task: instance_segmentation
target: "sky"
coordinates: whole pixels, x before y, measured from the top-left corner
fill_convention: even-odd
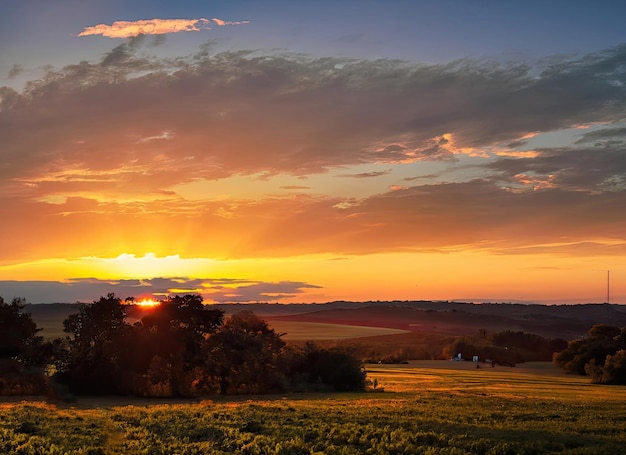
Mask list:
[[[6,301],[19,296],[32,303],[91,301],[112,292],[121,297],[154,298],[183,293],[201,293],[206,302],[304,302],[400,300],[456,300],[481,302],[570,303],[626,303],[626,41],[624,2],[403,0],[240,1],[0,0],[0,294]]]

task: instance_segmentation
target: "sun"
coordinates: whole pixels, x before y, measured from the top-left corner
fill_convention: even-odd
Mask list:
[[[157,300],[146,298],[134,302],[134,303],[139,306],[145,308],[149,308],[154,307],[160,305],[161,302]]]

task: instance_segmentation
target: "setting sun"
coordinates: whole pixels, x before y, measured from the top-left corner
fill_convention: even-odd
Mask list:
[[[151,299],[145,298],[147,299],[142,299],[135,302],[135,304],[141,307],[146,308],[154,307],[160,305],[161,302],[157,300]]]

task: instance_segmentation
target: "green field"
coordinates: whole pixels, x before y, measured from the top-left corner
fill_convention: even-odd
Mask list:
[[[223,453],[258,454],[406,454],[414,453],[435,454],[538,454],[547,453],[582,454],[623,453],[626,442],[626,402],[623,388],[590,384],[588,378],[566,376],[549,364],[531,364],[518,368],[479,368],[469,362],[434,361],[393,366],[368,365],[369,376],[385,389],[385,393],[301,395],[223,398],[199,402],[171,402],[128,399],[82,399],[70,405],[54,405],[36,401],[2,404],[0,411],[0,454],[200,454]]]

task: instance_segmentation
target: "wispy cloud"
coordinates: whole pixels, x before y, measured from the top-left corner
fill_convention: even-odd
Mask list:
[[[340,174],[336,176],[338,177],[362,178],[370,178],[377,177],[389,174],[392,170],[387,170],[383,171],[377,171],[361,173],[353,174]]]
[[[242,25],[250,23],[250,21],[227,21],[217,18],[212,18],[212,21],[219,26],[234,25]]]
[[[159,298],[169,295],[192,293],[201,294],[207,302],[227,303],[262,302],[275,302],[291,298],[310,289],[317,289],[321,287],[309,283],[288,281],[272,282],[253,280],[221,278],[197,278],[177,277],[167,278],[157,277],[148,279],[131,279],[109,280],[92,278],[72,279],[64,281],[16,281],[10,280],[0,281],[0,296],[8,300],[14,297],[23,297],[30,303],[52,303],[56,302],[71,303],[76,301],[89,302],[111,292],[122,298],[131,297],[154,297]]]
[[[154,19],[131,21],[115,21],[111,25],[101,24],[84,28],[77,36],[80,37],[94,35],[100,35],[111,38],[130,38],[142,35],[160,35],[172,33],[198,31],[203,30],[207,30],[211,28],[211,23],[215,23],[219,26],[248,24],[250,21],[225,21],[221,19],[215,18],[211,20],[205,18],[195,19],[160,19],[156,18]]]
[[[312,188],[308,186],[296,185],[287,185],[279,187],[282,189],[289,190],[308,190]]]

